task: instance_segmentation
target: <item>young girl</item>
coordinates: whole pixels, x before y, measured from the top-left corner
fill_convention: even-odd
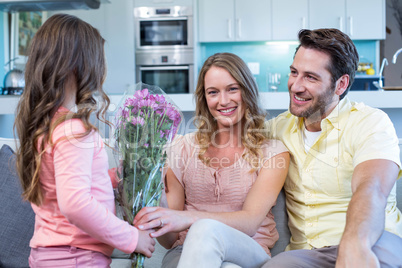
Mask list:
[[[23,197],[32,203],[32,207],[36,215],[34,234],[30,242],[31,251],[29,262],[31,267],[110,267],[112,248],[117,248],[126,253],[139,252],[150,257],[154,249],[154,239],[149,236],[149,231],[140,231],[115,216],[115,206],[111,180],[108,174],[108,161],[102,140],[95,126],[90,123],[90,115],[97,107],[99,98],[101,106],[96,118],[103,120],[110,101],[101,88],[107,74],[104,53],[104,40],[96,29],[87,23],[73,16],[62,14],[58,14],[49,18],[38,31],[32,40],[25,72],[26,85],[18,106],[15,127],[20,143],[17,153],[17,169],[23,189]]]
[[[169,267],[259,267],[270,258],[270,250],[278,239],[278,235],[271,210],[284,183],[288,171],[289,155],[284,145],[278,141],[264,139],[263,132],[265,114],[258,105],[258,90],[252,74],[245,63],[236,55],[228,53],[219,53],[208,58],[201,69],[195,94],[197,123],[198,131],[179,138],[169,154],[166,182],[166,195],[169,208],[145,208],[136,215],[134,222],[140,229],[161,228],[150,235],[158,238],[159,242],[167,248],[172,248],[165,256],[162,267]]]

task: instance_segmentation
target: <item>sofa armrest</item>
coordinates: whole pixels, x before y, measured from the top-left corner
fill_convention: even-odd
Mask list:
[[[22,191],[16,171],[15,166],[15,158],[13,150],[7,145],[2,145],[0,152],[0,219],[0,257],[1,267],[28,267],[28,259],[30,252],[29,242],[33,235],[35,215],[29,202],[23,201],[21,195]]]

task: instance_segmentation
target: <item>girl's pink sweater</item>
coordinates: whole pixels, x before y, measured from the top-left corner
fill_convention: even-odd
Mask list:
[[[130,253],[134,251],[137,245],[138,237],[138,230],[115,216],[115,205],[111,179],[108,174],[108,159],[103,142],[98,132],[94,131],[82,138],[72,137],[85,131],[82,121],[78,119],[73,119],[60,124],[55,130],[52,136],[53,141],[56,145],[54,147],[48,146],[42,157],[40,180],[44,198],[41,206],[31,205],[36,215],[34,234],[30,242],[32,248],[69,245],[76,247],[100,252],[108,256],[112,254],[113,248],[117,248],[126,253]],[[66,108],[60,108],[58,112],[66,112]]]

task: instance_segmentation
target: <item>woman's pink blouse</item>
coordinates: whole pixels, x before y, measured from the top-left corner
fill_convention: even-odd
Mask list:
[[[239,155],[232,165],[216,169],[205,165],[198,157],[199,147],[195,141],[195,134],[191,133],[184,136],[177,137],[171,146],[168,151],[168,164],[185,190],[185,205],[184,210],[193,211],[224,212],[229,212],[238,211],[242,209],[243,204],[250,189],[257,178],[260,168],[250,174],[252,168],[251,164]],[[272,212],[270,211],[253,237],[264,249],[270,255],[269,248],[273,247],[278,238],[278,233],[275,227],[276,226]],[[278,154],[288,151],[284,145],[279,141],[275,140],[268,140],[262,147],[263,157],[261,163]],[[179,234],[179,239],[172,247],[183,244],[187,231],[184,231]]]

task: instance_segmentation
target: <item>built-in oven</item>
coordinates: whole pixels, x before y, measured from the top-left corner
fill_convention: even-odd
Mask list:
[[[136,50],[142,49],[169,48],[193,48],[193,14],[192,7],[178,6],[172,7],[136,7],[134,10],[135,23],[136,41]]]
[[[194,67],[193,52],[192,50],[182,51],[173,51],[161,51],[157,52],[153,51],[136,52],[136,78],[137,82],[141,82],[152,85],[156,85],[162,89],[166,94],[177,94],[194,93]]]

